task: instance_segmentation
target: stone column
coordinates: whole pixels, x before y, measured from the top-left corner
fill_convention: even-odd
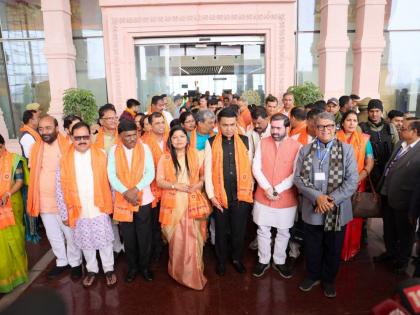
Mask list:
[[[385,41],[383,36],[385,8],[386,0],[358,0],[356,8],[356,34],[353,45],[354,60],[352,89],[353,93],[358,95],[362,98],[366,97],[379,98],[379,90],[380,70],[382,53],[385,46]]]
[[[321,0],[321,14],[320,41],[318,46],[319,60],[319,86],[324,95],[325,100],[331,97],[339,97],[344,94],[345,88],[346,55],[349,45],[349,40],[347,36],[347,32],[348,0]]]
[[[48,113],[57,118],[60,122],[63,115],[63,103],[62,99],[64,90],[77,87],[75,63],[76,54],[72,39],[71,14],[70,4],[69,0],[42,0],[41,4],[43,15],[43,19],[45,39],[45,44],[44,51],[48,64],[49,81],[50,87],[51,100]]]

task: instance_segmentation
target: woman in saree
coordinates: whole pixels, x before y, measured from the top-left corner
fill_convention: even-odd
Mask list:
[[[188,145],[187,132],[180,126],[175,126],[170,131],[167,144],[169,151],[162,156],[157,166],[157,184],[162,190],[160,217],[163,233],[169,244],[169,254],[168,273],[178,282],[193,289],[202,290],[207,281],[203,273],[204,268],[202,256],[206,234],[207,218],[211,210],[208,201],[202,193],[204,181],[203,159],[194,148]]]
[[[26,162],[22,156],[6,151],[4,138],[0,134],[0,293],[7,293],[11,291],[20,284],[25,283],[28,279],[28,265],[25,244],[25,228],[23,222],[23,216],[24,206],[21,191],[27,171]]]
[[[350,110],[343,115],[341,122],[341,129],[336,134],[337,139],[341,141],[352,145],[354,150],[358,168],[359,180],[358,191],[361,192],[365,191],[366,181],[374,165],[373,149],[369,139],[369,135],[363,133],[357,130],[358,124],[358,117],[356,111]],[[363,218],[355,218],[347,224],[347,226],[341,257],[344,261],[348,261],[358,253],[360,249],[361,238],[363,226]]]

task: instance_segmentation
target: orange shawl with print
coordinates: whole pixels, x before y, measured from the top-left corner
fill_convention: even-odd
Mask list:
[[[68,213],[68,222],[70,227],[74,227],[77,220],[80,216],[82,209],[81,203],[79,198],[78,189],[83,189],[83,187],[77,187],[74,156],[75,150],[73,146],[71,146],[66,155],[61,158],[60,165],[60,171],[62,190]],[[112,213],[112,196],[107,174],[107,158],[104,151],[93,146],[91,148],[91,165],[93,173],[94,187],[94,205],[102,212],[108,214]]]
[[[207,199],[203,195],[201,191],[197,191],[188,194],[188,214],[191,219],[198,219],[205,218],[210,214],[211,209]],[[176,205],[176,189],[162,189],[161,205],[160,212],[160,217],[159,219],[162,225],[168,225],[172,223],[172,212]],[[199,181],[201,172],[202,175],[203,169],[199,167],[197,151],[194,147],[190,147],[187,152],[187,157],[189,169],[189,185],[196,185]],[[164,174],[165,180],[171,183],[176,183],[177,181],[175,167],[171,157],[170,153],[165,153],[162,157],[164,165]]]
[[[292,129],[289,132],[289,137],[299,134],[298,138],[296,140],[303,145],[309,144],[308,143],[308,139],[309,139],[307,131],[307,125],[305,122],[301,127]]]
[[[115,155],[116,175],[123,185],[129,189],[133,188],[143,179],[144,169],[145,151],[142,142],[138,141],[133,149],[130,169],[128,163],[123,146],[123,144],[117,144],[114,155]],[[122,222],[133,222],[133,212],[137,212],[142,204],[143,191],[139,191],[137,197],[137,204],[135,207],[125,199],[122,194],[116,191],[115,193],[114,212],[113,219]]]
[[[237,194],[238,200],[250,203],[253,203],[253,180],[250,161],[249,163],[248,151],[245,145],[239,135],[235,132],[234,139],[235,159],[237,182]],[[221,133],[218,133],[215,138],[212,147],[212,178],[214,189],[216,199],[220,202],[223,208],[228,208],[228,204],[226,192],[224,187],[223,166],[223,160],[222,137]]]
[[[39,216],[40,210],[40,201],[39,180],[42,162],[43,152],[44,146],[45,144],[43,140],[39,142],[35,142],[31,150],[31,154],[29,162],[30,168],[29,184],[28,188],[27,207],[27,211],[30,216],[35,217]],[[57,139],[59,146],[62,157],[69,150],[70,144],[64,135],[59,132]]]
[[[28,133],[34,138],[36,142],[38,142],[42,141],[42,139],[38,132],[32,128],[26,125],[24,125],[19,129],[21,133],[27,132]]]
[[[351,136],[347,138],[344,131],[341,128],[336,134],[337,139],[345,143],[351,144],[353,146],[356,158],[358,169],[359,174],[363,169],[365,165],[366,146],[368,141],[370,137],[369,135],[362,133],[358,131],[353,132]]]
[[[3,153],[0,157],[0,199],[6,192],[10,192],[12,185],[12,172],[13,160],[14,154],[10,153],[5,149]],[[10,194],[8,200],[6,204],[0,207],[0,230],[15,225],[15,220],[13,212]]]

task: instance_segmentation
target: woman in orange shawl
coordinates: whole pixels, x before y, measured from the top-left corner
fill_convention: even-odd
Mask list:
[[[372,170],[374,163],[372,146],[369,140],[369,136],[358,131],[357,132],[358,120],[357,112],[351,110],[344,114],[341,121],[341,129],[336,134],[337,139],[341,141],[352,145],[353,146],[357,163],[359,175],[359,181],[358,192],[366,191],[365,190],[366,179]],[[347,261],[356,255],[360,249],[360,245],[362,232],[363,222],[363,218],[355,218],[347,224],[347,227],[341,256],[343,260]]]
[[[195,148],[189,148],[188,143],[187,132],[180,126],[174,126],[170,132],[168,142],[169,151],[162,155],[157,168],[157,184],[162,190],[160,217],[163,233],[169,244],[169,255],[168,272],[178,282],[193,289],[202,290],[207,281],[203,273],[204,267],[202,258],[204,242],[206,235],[206,221],[211,209],[208,201],[202,193],[204,181],[203,158],[200,158]]]

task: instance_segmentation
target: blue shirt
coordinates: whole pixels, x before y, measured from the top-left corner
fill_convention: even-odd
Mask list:
[[[205,147],[206,141],[212,136],[209,134],[204,134],[206,135],[200,134],[197,130],[196,133],[197,137],[196,145],[196,149],[199,151],[201,151],[205,149]],[[190,134],[189,132],[188,137],[190,140]]]

